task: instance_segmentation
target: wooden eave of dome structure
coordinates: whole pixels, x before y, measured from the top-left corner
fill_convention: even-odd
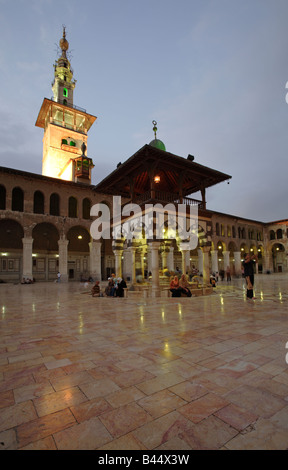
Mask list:
[[[136,198],[150,191],[152,186],[160,192],[168,193],[184,197],[205,189],[225,181],[229,180],[231,176],[176,155],[156,148],[146,144],[133,155],[123,163],[118,164],[117,168],[99,183],[95,186],[95,190],[108,194],[119,195],[133,200],[132,193]],[[160,182],[153,185],[153,180],[156,174],[160,177]]]

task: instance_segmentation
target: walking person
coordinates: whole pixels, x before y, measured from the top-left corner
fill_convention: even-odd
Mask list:
[[[254,286],[254,262],[258,262],[258,258],[257,255],[255,255],[245,254],[244,262],[243,263],[244,275],[246,282],[247,288],[247,292],[246,294],[248,299],[255,299],[253,290]]]
[[[231,273],[230,266],[227,266],[226,271],[226,276],[227,282],[230,282],[231,280]]]

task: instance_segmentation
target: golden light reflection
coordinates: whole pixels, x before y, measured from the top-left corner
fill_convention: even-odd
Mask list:
[[[222,295],[220,296],[221,310],[221,314],[224,314],[225,312],[224,303],[224,299]]]
[[[170,352],[170,348],[169,343],[165,343],[164,350],[166,352]]]
[[[69,403],[70,399],[71,401],[72,395],[71,391],[67,390],[65,393],[64,397],[64,401],[68,401]]]
[[[83,316],[81,312],[79,315],[79,326],[78,331],[79,329],[79,334],[83,334],[84,325]]]
[[[144,310],[143,305],[141,305],[139,306],[140,320],[141,326],[145,325],[144,324]]]

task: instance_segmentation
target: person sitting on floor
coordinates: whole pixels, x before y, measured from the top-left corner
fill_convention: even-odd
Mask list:
[[[100,297],[100,288],[99,281],[96,281],[94,286],[93,286],[91,291],[92,297]]]
[[[187,278],[185,274],[182,274],[179,284],[182,289],[182,293],[188,297],[191,297],[192,295],[191,293],[189,284]]]
[[[170,290],[172,294],[172,297],[180,297],[181,295],[182,288],[181,287],[179,284],[178,276],[174,276],[170,283]]]
[[[112,277],[109,277],[108,280],[108,284],[105,290],[105,292],[106,296],[113,296],[114,292],[114,281]],[[113,295],[112,293],[113,291]]]

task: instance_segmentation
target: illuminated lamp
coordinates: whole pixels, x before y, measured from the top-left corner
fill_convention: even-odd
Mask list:
[[[160,181],[160,176],[158,175],[157,174],[154,178],[154,182],[158,184]]]

